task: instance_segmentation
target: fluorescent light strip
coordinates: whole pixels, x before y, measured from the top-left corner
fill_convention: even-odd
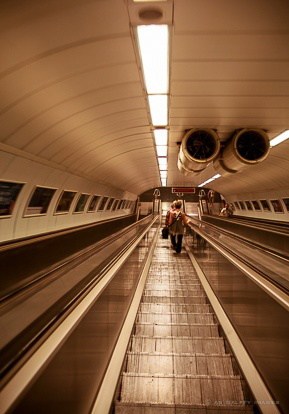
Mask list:
[[[161,181],[162,186],[166,186],[167,184],[167,157],[168,149],[167,145],[168,141],[168,130],[167,130],[163,128],[161,129],[156,129],[153,131],[154,133],[155,142],[158,159],[160,160],[159,165],[159,170]]]
[[[167,158],[165,157],[158,157],[159,169],[162,170],[167,170]]]
[[[167,25],[142,25],[137,27],[136,31],[138,40],[138,44],[142,66],[143,76],[147,94],[152,124],[157,127],[164,127],[168,125],[168,104],[169,82],[169,29]],[[155,142],[161,180],[163,186],[166,186],[167,171],[168,139],[168,131],[165,129],[159,129],[154,131]]]
[[[289,139],[289,130],[286,130],[274,138],[270,141],[270,146],[273,147],[280,144],[280,143],[285,141],[285,140]]]
[[[156,129],[152,132],[154,132],[155,144],[157,146],[167,145],[168,143],[168,130],[164,129]]]
[[[146,89],[148,94],[167,94],[169,87],[169,70],[168,61],[169,39],[169,31],[167,25],[143,25],[137,27],[137,31],[138,41]]]
[[[198,187],[202,187],[207,184],[221,177],[221,175],[219,174],[217,174],[215,175],[209,179],[199,185],[198,186]]]
[[[167,146],[156,146],[157,156],[160,157],[167,157],[168,150]]]
[[[152,120],[152,124],[155,126],[166,126],[168,123],[168,96],[166,95],[148,95],[148,99],[151,116]]]

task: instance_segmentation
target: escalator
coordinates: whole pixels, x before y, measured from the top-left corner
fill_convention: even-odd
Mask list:
[[[254,413],[250,391],[242,376],[235,359],[222,335],[222,331],[195,270],[188,256],[184,250],[178,255],[174,253],[165,240],[159,240],[154,255],[129,347],[119,393],[115,406],[115,414],[158,413],[237,413],[241,412]]]
[[[23,414],[59,412],[101,414],[203,414],[232,413],[279,414],[288,412],[288,309],[285,292],[274,289],[261,275],[260,280],[241,264],[242,270],[236,268],[236,259],[229,259],[229,252],[220,254],[218,244],[215,249],[208,235],[203,241],[192,231],[187,231],[185,244],[181,254],[177,254],[169,247],[169,241],[160,239],[160,229],[156,218],[137,224],[140,228],[131,244],[99,273],[94,260],[100,260],[98,249],[93,260],[85,260],[82,264],[87,272],[95,271],[95,280],[66,313],[60,313],[57,325],[46,332],[41,342],[32,344],[25,360],[19,362],[7,380],[0,382],[0,413]],[[238,245],[238,253],[244,257],[247,250]],[[219,239],[229,243],[228,236]],[[281,265],[277,268],[280,280]],[[226,321],[226,317],[232,322],[230,326]],[[124,244],[118,238],[117,245]],[[101,254],[108,254],[107,248]]]

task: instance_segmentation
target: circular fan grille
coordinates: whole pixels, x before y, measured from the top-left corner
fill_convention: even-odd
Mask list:
[[[213,156],[216,150],[216,141],[212,135],[208,131],[202,130],[195,130],[187,139],[186,144],[186,148],[188,153],[193,159],[200,160],[204,160],[208,159]]]
[[[267,150],[267,145],[266,141],[262,135],[256,131],[246,131],[238,137],[236,145],[236,149],[240,156],[244,159],[250,161],[256,161],[262,158],[266,154]]]

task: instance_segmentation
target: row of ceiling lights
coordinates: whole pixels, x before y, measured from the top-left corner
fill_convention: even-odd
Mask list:
[[[168,158],[168,115],[169,93],[169,29],[168,25],[156,25],[151,24],[137,26],[136,30],[138,45],[142,66],[144,82],[146,89],[152,124],[154,128],[154,137],[160,175],[162,186],[167,186]],[[269,145],[272,147],[279,144],[289,138],[289,130],[287,130],[271,140]],[[198,185],[201,187],[222,176],[219,173]]]
[[[143,75],[145,85],[148,99],[148,103],[152,122],[155,144],[160,175],[162,186],[167,186],[168,156],[168,112],[169,90],[169,29],[168,25],[139,25],[136,30],[139,50],[142,65]]]

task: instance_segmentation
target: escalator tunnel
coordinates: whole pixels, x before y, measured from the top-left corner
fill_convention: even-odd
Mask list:
[[[288,308],[245,274],[204,238],[197,238],[194,231],[188,229],[182,252],[178,255],[172,250],[169,241],[161,239],[159,222],[154,221],[127,254],[126,258],[96,294],[91,287],[88,293],[93,295],[93,299],[84,309],[77,309],[83,302],[74,304],[72,311],[79,313],[76,321],[54,348],[23,389],[15,397],[9,396],[11,403],[5,405],[1,412],[18,413],[117,413],[187,413],[285,413],[289,411],[288,388]],[[18,382],[11,376],[2,381],[2,398],[7,396],[10,382],[10,394]],[[38,353],[43,343],[31,347],[30,354]],[[16,368],[25,371],[25,360]],[[45,341],[51,337],[47,333]]]

